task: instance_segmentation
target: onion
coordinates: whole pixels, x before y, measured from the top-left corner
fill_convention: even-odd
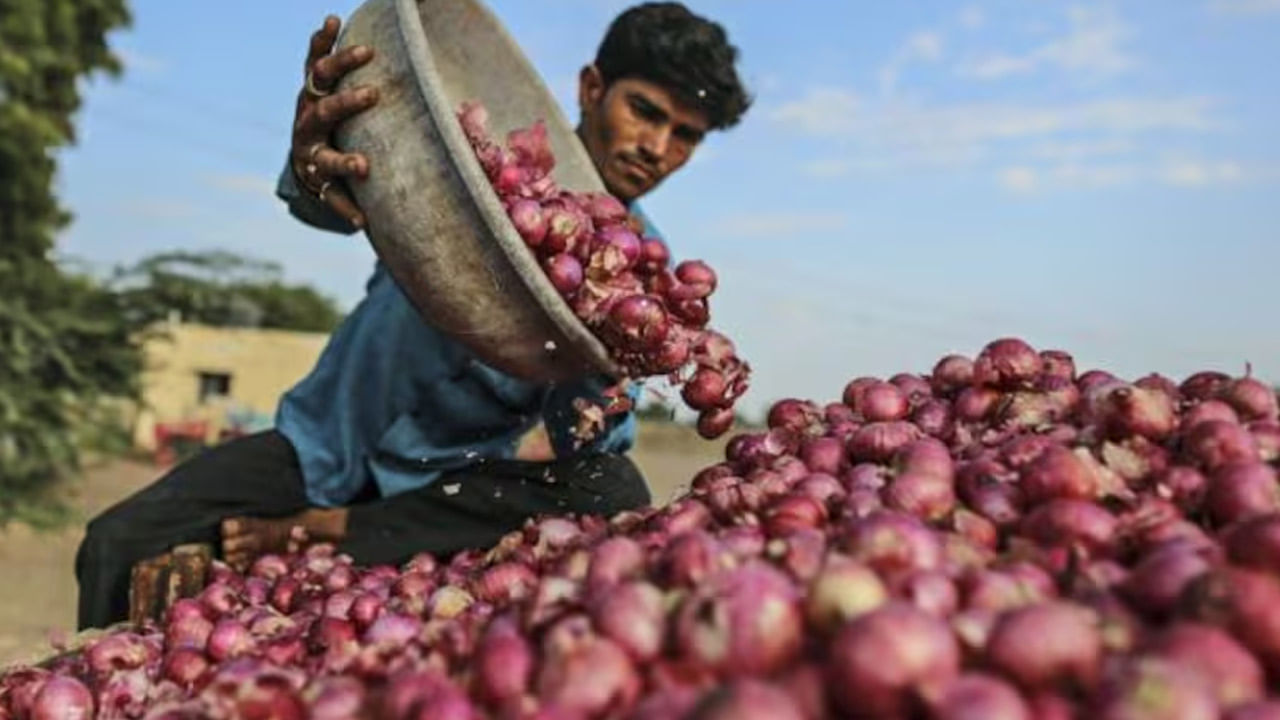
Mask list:
[[[974,672],[961,675],[946,685],[932,704],[929,717],[933,720],[1032,720],[1031,711],[1016,689],[1003,680],[987,674]]]
[[[1060,445],[1050,445],[1020,472],[1022,490],[1029,502],[1039,503],[1056,498],[1088,499],[1096,495],[1099,489],[1096,477],[1089,466],[1082,460],[1080,455]]]
[[[947,477],[916,471],[906,471],[891,481],[882,494],[884,506],[889,509],[905,512],[927,521],[937,521],[949,514],[954,509],[956,502],[952,481]]]
[[[1259,702],[1244,703],[1231,708],[1222,716],[1224,720],[1280,720],[1280,701],[1257,701]]]
[[[727,566],[730,557],[713,537],[703,531],[693,531],[672,537],[663,551],[659,564],[659,573],[670,585],[687,586],[696,586],[712,574]]]
[[[67,676],[54,676],[46,681],[35,696],[30,712],[31,720],[88,720],[94,716],[94,700],[88,688],[75,678]]]
[[[661,649],[666,628],[665,601],[663,593],[655,586],[646,582],[632,581],[617,585],[602,594],[595,603],[592,615],[596,627],[602,635],[614,641],[637,662],[644,662],[657,656]]]
[[[930,381],[936,393],[943,395],[950,395],[969,385],[973,382],[973,361],[967,357],[955,354],[942,357],[935,365],[930,376]]]
[[[752,678],[740,678],[710,692],[694,707],[688,716],[689,720],[805,720],[804,716],[793,698],[776,685]]]
[[[823,419],[823,414],[816,404],[810,401],[793,398],[776,401],[770,408],[766,417],[766,425],[772,429],[784,429],[803,434],[813,433],[815,430],[820,431],[820,424]]]
[[[1280,423],[1272,421],[1256,421],[1248,424],[1247,428],[1254,439],[1259,451],[1259,458],[1266,462],[1275,462],[1280,459]]]
[[[1185,379],[1179,387],[1183,395],[1192,400],[1207,400],[1218,395],[1231,381],[1231,376],[1215,371],[1201,371],[1193,374]]]
[[[862,376],[854,379],[847,383],[842,392],[842,399],[843,403],[856,412],[859,411],[862,395],[867,388],[882,381],[878,378],[867,376]]]
[[[1156,636],[1147,647],[1149,652],[1197,673],[1215,694],[1223,707],[1263,699],[1265,679],[1262,668],[1250,653],[1228,634],[1217,627],[1191,622],[1182,622],[1171,626]]]
[[[736,419],[734,411],[729,408],[717,408],[702,411],[699,415],[696,428],[700,437],[708,440],[717,438],[729,431]]]
[[[1272,467],[1262,462],[1234,462],[1217,466],[1210,477],[1208,488],[1205,498],[1205,506],[1213,520],[1221,525],[1253,516],[1280,510],[1280,489],[1277,485],[1277,473]]]
[[[1203,468],[1211,471],[1225,464],[1255,461],[1260,457],[1256,442],[1246,429],[1239,425],[1222,420],[1206,420],[1190,428],[1183,441],[1183,448],[1189,460]]]
[[[1248,648],[1262,665],[1269,675],[1275,676],[1280,670],[1280,617],[1274,610],[1280,606],[1280,580],[1261,572],[1228,566],[1213,569],[1187,585],[1180,600],[1181,611],[1187,617],[1220,626]]]
[[[873,422],[859,428],[848,441],[847,448],[850,459],[855,462],[888,462],[896,452],[907,444],[921,436],[919,429],[910,423],[902,421]]]
[[[173,682],[185,689],[190,689],[200,684],[208,677],[211,665],[203,653],[195,649],[184,647],[179,647],[167,653],[163,660],[161,673],[163,678]]]
[[[1102,642],[1091,614],[1080,606],[1060,601],[1054,601],[1011,610],[1000,617],[988,639],[986,657],[991,666],[1003,673],[1027,690],[1062,688],[1090,690],[1098,679],[1102,654]]]
[[[994,411],[1001,397],[999,392],[990,388],[973,386],[964,389],[957,395],[952,408],[956,418],[962,421],[971,422],[977,422],[985,419]]]
[[[764,516],[764,522],[767,533],[772,537],[784,537],[796,530],[824,526],[827,520],[827,513],[824,505],[808,495],[797,493],[791,493],[771,502]]]
[[[828,555],[822,568],[810,584],[805,601],[806,616],[813,626],[825,632],[831,632],[845,623],[884,604],[889,598],[888,591],[879,577],[872,569],[841,554],[833,553]]]
[[[904,513],[888,510],[877,510],[866,517],[852,521],[841,539],[841,548],[853,558],[866,564],[882,574],[892,575],[903,571],[936,569],[941,565],[942,549],[938,537],[918,518]]]
[[[254,640],[248,629],[241,623],[235,620],[223,618],[215,624],[209,636],[207,651],[210,657],[219,662],[249,653],[255,646]]]
[[[1136,435],[1155,440],[1161,440],[1169,436],[1177,427],[1177,420],[1172,397],[1162,391],[1133,386],[1119,386],[1106,393],[1103,403],[1101,421],[1114,438],[1123,438]]]
[[[1209,482],[1202,473],[1192,467],[1180,465],[1174,465],[1157,475],[1152,485],[1161,496],[1167,497],[1185,512],[1192,513],[1197,512],[1203,501]]]
[[[512,201],[508,208],[508,214],[517,231],[528,246],[534,249],[541,244],[547,233],[547,223],[542,211],[542,206],[538,201],[524,198],[517,198]]]
[[[565,296],[569,296],[576,292],[582,285],[584,281],[584,270],[580,261],[570,253],[559,253],[547,257],[543,262],[543,269],[549,279],[558,292]]]
[[[1060,350],[1044,350],[1039,353],[1043,363],[1042,374],[1046,377],[1057,378],[1074,382],[1076,373],[1074,358],[1067,352]]]
[[[1183,666],[1159,658],[1137,657],[1121,663],[1117,671],[1109,675],[1101,690],[1094,712],[1091,716],[1107,720],[1166,720],[1218,720],[1219,707],[1213,694],[1200,677]]]
[[[543,659],[537,678],[537,693],[542,700],[571,712],[575,711],[586,716],[597,716],[607,709],[615,713],[624,713],[633,706],[640,692],[640,680],[633,665],[623,650],[610,640],[592,635],[588,631],[570,643],[563,646],[552,644],[544,648]],[[561,622],[574,622],[572,618]]]
[[[1041,356],[1025,342],[1016,338],[1004,338],[992,342],[985,346],[974,361],[973,379],[976,384],[999,389],[1012,390],[1029,387],[1044,368],[1044,361]]]
[[[854,410],[863,416],[868,422],[874,422],[900,420],[907,416],[909,409],[909,405],[906,394],[892,383],[878,381],[865,386],[859,395]]]
[[[939,570],[929,571],[912,572],[903,576],[895,583],[894,595],[900,599],[908,602],[929,614],[945,619],[954,613],[959,605],[958,593],[955,585],[946,574]]]
[[[1221,543],[1230,561],[1240,566],[1268,572],[1280,578],[1280,513],[1270,513],[1242,520],[1224,529],[1221,538]]]
[[[535,664],[534,652],[527,639],[521,635],[514,621],[507,616],[492,622],[477,647],[474,663],[473,685],[478,698],[491,707],[497,707],[514,698],[518,698],[525,693],[529,686]]]
[[[1021,528],[1026,537],[1045,546],[1080,547],[1096,553],[1106,553],[1113,545],[1117,524],[1116,518],[1099,505],[1089,501],[1061,498],[1044,503],[1025,516],[1021,523]]]
[[[1189,583],[1210,569],[1210,562],[1191,546],[1184,544],[1175,544],[1160,548],[1144,557],[1133,569],[1132,573],[1120,586],[1119,590],[1136,608],[1152,617],[1161,618],[1168,616],[1174,609],[1181,594]]]
[[[644,551],[635,540],[625,536],[614,536],[603,540],[592,550],[587,579],[588,586],[594,590],[607,588],[629,578],[637,576],[644,568]]]
[[[892,602],[862,615],[841,628],[828,647],[828,684],[833,697],[842,710],[851,716],[860,718],[907,717],[928,698],[937,695],[959,674],[960,652],[954,635],[944,622],[910,605],[899,602]]]
[[[927,435],[942,439],[946,439],[951,436],[953,428],[953,418],[950,404],[942,400],[930,399],[923,402],[912,411],[911,421]]]
[[[753,560],[737,568],[722,571],[713,576],[681,605],[675,620],[675,642],[680,654],[726,674],[767,674],[786,666],[799,655],[802,639],[802,621],[797,592],[785,575],[768,565]]]
[[[1239,414],[1242,420],[1248,421],[1259,420],[1276,420],[1279,413],[1276,392],[1268,385],[1254,378],[1246,376],[1232,381],[1220,390],[1219,397],[1233,407]]]

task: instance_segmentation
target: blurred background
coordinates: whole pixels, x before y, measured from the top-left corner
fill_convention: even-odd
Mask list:
[[[975,354],[989,339],[1016,334],[1038,347],[1068,349],[1082,369],[1101,367],[1128,378],[1156,371],[1177,379],[1202,369],[1280,377],[1280,336],[1272,319],[1280,228],[1280,93],[1272,72],[1280,62],[1280,3],[1276,0],[1134,0],[1130,2],[776,2],[772,0],[690,0],[689,7],[722,23],[741,52],[741,70],[757,99],[739,128],[710,137],[689,165],[642,203],[680,258],[705,258],[722,276],[712,315],[755,369],[753,388],[742,403],[743,422],[758,421],[770,402],[785,395],[831,401],[854,376],[926,371],[945,353]],[[366,240],[316,231],[292,219],[272,192],[284,162],[308,38],[329,12],[345,18],[356,0],[193,3],[162,0],[17,0],[0,25],[0,450],[0,578],[22,578],[23,588],[0,599],[0,665],[41,648],[49,631],[71,628],[75,598],[71,561],[84,519],[205,446],[270,425],[277,396],[311,368],[328,332],[361,297],[375,258]],[[608,22],[630,3],[611,0],[491,0],[492,5],[572,117],[577,70],[590,60]],[[641,440],[640,461],[663,496],[720,453],[655,404]]]

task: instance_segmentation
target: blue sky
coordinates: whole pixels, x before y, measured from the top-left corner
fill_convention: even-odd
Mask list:
[[[721,271],[712,322],[734,337],[757,371],[748,409],[785,395],[830,399],[855,375],[925,370],[946,352],[976,353],[987,340],[1010,334],[1073,352],[1081,364],[1133,377],[1155,370],[1177,377],[1208,367],[1280,380],[1280,325],[1274,308],[1280,261],[1280,91],[1280,0],[1134,0],[1130,2],[789,2],[777,0],[709,0],[688,5],[722,22],[742,52],[742,71],[758,100],[738,129],[711,137],[688,167],[643,202],[680,257],[701,257]],[[311,230],[291,219],[270,192],[284,157],[307,37],[328,11],[346,17],[357,1],[227,0],[211,6],[168,0],[133,0],[134,28],[112,36],[129,69],[119,82],[96,80],[87,87],[78,146],[62,154],[58,189],[77,219],[60,240],[60,252],[104,266],[175,248],[221,248],[281,262],[291,280],[313,283],[348,307],[359,300],[374,258],[365,240]],[[568,111],[578,67],[591,57],[607,22],[629,3],[610,0],[493,0],[493,6]]]

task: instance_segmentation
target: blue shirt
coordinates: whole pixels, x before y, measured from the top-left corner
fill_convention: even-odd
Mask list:
[[[372,483],[383,498],[425,486],[449,471],[463,468],[485,458],[512,458],[519,439],[540,421],[544,421],[558,458],[580,453],[625,452],[634,444],[636,420],[631,411],[612,416],[600,436],[576,449],[571,431],[577,417],[572,400],[581,397],[598,400],[611,382],[602,375],[568,383],[533,383],[506,374],[479,361],[466,347],[434,328],[419,314],[384,266],[378,261],[363,298],[331,336],[314,369],[280,399],[275,426],[295,447],[310,502],[328,507],[346,504]],[[310,225],[337,232],[352,233],[356,230],[298,187],[287,164],[277,187],[277,195],[288,202],[292,214]],[[632,386],[633,400],[640,389]]]

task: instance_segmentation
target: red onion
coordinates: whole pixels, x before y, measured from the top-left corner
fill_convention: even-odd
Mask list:
[[[1042,372],[1044,376],[1071,381],[1075,381],[1076,369],[1074,359],[1069,353],[1061,350],[1044,350],[1039,353],[1043,363]]]
[[[842,538],[842,549],[853,558],[867,564],[880,573],[890,575],[903,571],[937,569],[941,564],[942,550],[938,537],[918,518],[904,513],[888,510],[877,510],[866,517],[852,522]]]
[[[635,540],[625,536],[614,536],[601,541],[592,551],[587,580],[589,587],[596,589],[603,589],[640,574],[644,567],[644,556],[642,548]]]
[[[972,360],[965,356],[953,354],[942,357],[935,365],[931,373],[930,380],[935,392],[941,395],[950,395],[970,385],[973,381],[973,375],[974,365]]]
[[[955,613],[959,605],[958,593],[955,585],[946,574],[938,570],[929,571],[925,570],[907,574],[898,579],[894,587],[894,595],[907,602],[930,614],[944,619]]]
[[[563,647],[553,643],[544,648],[543,659],[537,678],[537,691],[540,699],[569,711],[575,711],[586,716],[597,716],[606,711],[623,714],[633,706],[640,692],[641,683],[633,665],[623,650],[611,640],[592,635],[588,630]],[[563,622],[575,622],[572,618]]]
[[[1273,463],[1280,459],[1280,423],[1272,421],[1255,421],[1248,424],[1247,428],[1254,439],[1259,451],[1260,460]]]
[[[1059,445],[1051,445],[1020,471],[1022,491],[1031,503],[1039,503],[1056,498],[1088,499],[1093,497],[1099,492],[1097,478],[1079,454]]]
[[[1185,434],[1194,426],[1207,420],[1220,420],[1239,425],[1239,417],[1233,408],[1226,403],[1219,400],[1205,400],[1192,406],[1183,413],[1180,423],[1180,431]]]
[[[784,429],[803,434],[809,434],[821,430],[820,425],[823,419],[823,414],[814,402],[793,398],[776,401],[770,408],[766,417],[766,423],[770,429]]]
[[[872,569],[841,554],[833,553],[828,555],[822,568],[810,584],[805,601],[805,612],[810,623],[821,630],[831,632],[846,622],[878,607],[888,600],[888,591],[879,577]]]
[[[867,376],[861,376],[850,381],[843,390],[842,395],[842,402],[857,413],[859,411],[862,395],[867,388],[880,382],[879,378]]]
[[[854,406],[854,410],[860,414],[869,422],[891,421],[904,419],[910,410],[907,398],[903,391],[891,383],[878,381],[870,384],[863,388],[858,398],[858,404]]]
[[[602,635],[614,641],[638,663],[653,659],[661,651],[666,628],[665,601],[663,593],[655,586],[647,582],[633,581],[620,584],[603,593],[594,605],[592,616],[596,627]]]
[[[951,436],[953,423],[952,413],[950,404],[942,400],[930,399],[923,402],[912,411],[911,421],[927,435],[942,439],[946,439]]]
[[[891,422],[873,422],[859,428],[848,441],[847,448],[850,459],[855,462],[869,461],[874,462],[888,462],[897,451],[910,442],[922,436],[919,429],[910,423],[901,420]]]
[[[35,696],[30,712],[31,720],[89,720],[95,716],[93,697],[87,687],[75,678],[68,676],[54,676],[46,681]]]
[[[696,586],[712,574],[727,566],[730,557],[713,537],[702,531],[691,531],[671,538],[669,543],[663,551],[659,565],[659,572],[669,584],[683,586]]]
[[[248,653],[254,648],[254,640],[248,629],[238,621],[230,619],[222,619],[215,624],[209,636],[207,651],[210,657],[219,662]]]
[[[1189,618],[1201,620],[1221,627],[1248,648],[1272,677],[1280,671],[1280,618],[1274,610],[1280,606],[1280,581],[1265,573],[1229,566],[1214,569],[1202,575],[1187,586],[1180,601],[1183,614]]]
[[[800,528],[790,533],[783,538],[778,538],[769,542],[765,549],[770,557],[775,558],[778,564],[795,578],[803,583],[813,579],[821,569],[827,545],[826,536],[822,530],[810,528]]]
[[[1179,387],[1183,395],[1192,400],[1207,400],[1219,394],[1232,381],[1230,376],[1217,371],[1201,371],[1193,374],[1185,379]]]
[[[985,419],[992,413],[1001,397],[999,392],[990,388],[973,386],[961,390],[954,401],[952,408],[956,418],[962,421],[971,422],[977,422]]]
[[[1232,707],[1223,714],[1222,720],[1280,720],[1280,701],[1259,701],[1257,702],[1245,703]]]
[[[827,518],[827,513],[824,505],[811,497],[798,493],[791,493],[775,500],[769,504],[763,519],[767,533],[772,537],[784,537],[797,529],[816,528],[825,525]]]
[[[974,361],[973,379],[976,384],[1007,390],[1029,387],[1044,368],[1044,361],[1039,354],[1025,342],[1016,338],[1004,338],[992,342],[985,346]]]
[[[211,665],[203,653],[196,649],[185,647],[178,647],[167,653],[164,658],[161,671],[162,677],[177,684],[181,687],[188,690],[200,684],[208,677]]]
[[[993,629],[987,644],[987,659],[990,665],[1029,690],[1063,687],[1087,690],[1092,688],[1098,677],[1102,653],[1102,642],[1096,625],[1087,610],[1070,603],[1055,601],[1015,609],[1002,615]]]
[[[688,716],[689,720],[805,720],[795,700],[776,685],[752,678],[741,678],[711,692],[700,701]]]
[[[1198,674],[1215,694],[1224,707],[1263,699],[1265,678],[1262,668],[1250,653],[1228,634],[1217,627],[1191,622],[1181,622],[1171,626],[1156,636],[1146,649],[1153,654],[1178,664]]]
[[[862,718],[907,717],[927,698],[936,696],[959,674],[960,652],[954,635],[944,622],[910,605],[899,602],[891,602],[859,617],[841,628],[829,645],[828,668],[829,688],[836,702],[849,716]]]
[[[844,444],[838,439],[830,437],[818,437],[806,441],[800,451],[800,458],[809,471],[817,473],[837,474],[842,470],[846,463]]]
[[[1051,500],[1036,508],[1024,518],[1021,524],[1023,531],[1028,538],[1045,545],[1056,545],[1069,546],[1075,544],[1097,552],[1104,552],[1111,547],[1116,529],[1116,519],[1102,507],[1089,501],[1060,498]]]
[[[675,620],[675,642],[680,654],[726,674],[766,674],[787,666],[799,653],[802,640],[802,621],[797,592],[785,575],[767,564],[756,561],[714,575],[681,605]]]
[[[1193,547],[1183,544],[1176,544],[1157,549],[1144,557],[1133,569],[1127,580],[1122,583],[1119,590],[1137,609],[1155,618],[1164,618],[1173,611],[1182,592],[1189,583],[1210,569],[1210,562]]]
[[[1256,442],[1246,429],[1237,424],[1221,420],[1207,420],[1197,424],[1190,429],[1183,440],[1183,449],[1192,462],[1207,470],[1213,470],[1225,464],[1255,461],[1260,458]]]
[[[1219,708],[1213,693],[1198,676],[1184,667],[1159,658],[1138,657],[1128,659],[1120,664],[1118,670],[1109,675],[1102,688],[1091,717],[1108,720],[1218,720]]]
[[[951,478],[917,471],[908,471],[899,475],[889,483],[882,493],[883,503],[886,508],[905,512],[927,521],[937,521],[949,514],[956,506],[956,499]]]
[[[1280,513],[1269,513],[1248,518],[1224,528],[1221,538],[1221,543],[1230,561],[1240,566],[1267,572],[1280,577]]]
[[[1121,438],[1137,435],[1156,440],[1161,440],[1169,436],[1177,427],[1178,421],[1171,396],[1161,391],[1133,386],[1119,386],[1106,393],[1103,402],[1101,422],[1106,426],[1112,437]]]
[[[1247,376],[1232,381],[1220,390],[1219,397],[1233,407],[1239,414],[1242,420],[1248,421],[1259,420],[1277,420],[1278,408],[1276,391],[1266,384],[1254,378]]]
[[[526,692],[529,686],[535,664],[534,652],[527,639],[521,635],[514,621],[508,617],[496,619],[490,625],[478,646],[474,660],[475,672],[473,679],[476,694],[481,701],[492,707],[497,707],[514,698],[518,698]]]
[[[1261,462],[1233,462],[1217,466],[1211,475],[1205,499],[1205,506],[1213,520],[1220,524],[1226,524],[1253,516],[1280,510],[1280,488],[1277,484],[1277,473],[1271,466]]]
[[[512,201],[508,208],[508,214],[518,233],[529,247],[534,248],[541,244],[547,233],[547,223],[542,211],[542,206],[538,201],[524,198],[517,198]]]
[[[932,704],[929,717],[933,720],[1032,720],[1031,710],[1016,689],[1000,678],[981,673],[965,673],[946,685]]]
[[[565,296],[569,296],[576,292],[582,285],[584,281],[584,270],[580,261],[572,255],[567,253],[559,253],[547,257],[543,262],[543,269],[549,279],[558,292]]]

